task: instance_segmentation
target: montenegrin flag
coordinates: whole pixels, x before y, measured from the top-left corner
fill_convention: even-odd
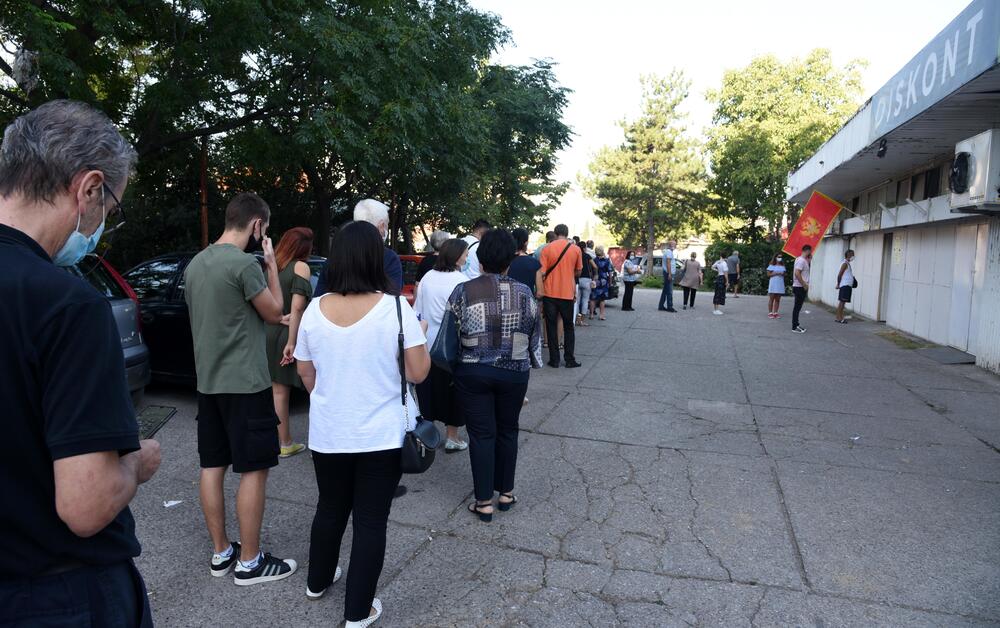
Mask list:
[[[801,255],[803,246],[810,244],[815,251],[833,219],[837,216],[843,206],[830,198],[818,192],[814,191],[806,205],[803,209],[783,248],[784,252],[796,257]]]

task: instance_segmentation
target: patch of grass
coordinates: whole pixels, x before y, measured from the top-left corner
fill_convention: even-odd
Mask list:
[[[875,334],[895,344],[902,349],[911,350],[926,348],[934,345],[927,343],[920,340],[897,331],[882,331]]]

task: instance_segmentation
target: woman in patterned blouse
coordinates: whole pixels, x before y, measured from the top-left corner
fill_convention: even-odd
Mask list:
[[[457,286],[449,299],[449,305],[455,316],[460,336],[460,360],[453,370],[457,403],[466,420],[476,501],[469,505],[469,510],[485,522],[492,521],[494,492],[500,493],[497,505],[501,511],[508,511],[518,501],[513,493],[517,450],[519,416],[527,389],[530,369],[541,365],[540,318],[536,298],[525,285],[506,276],[507,270],[516,253],[516,245],[511,235],[506,230],[494,229],[484,234],[477,249],[483,275]]]

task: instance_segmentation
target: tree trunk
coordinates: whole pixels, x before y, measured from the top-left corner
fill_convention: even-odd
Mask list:
[[[655,245],[654,203],[650,199],[647,210],[647,221],[646,257],[646,261],[644,274],[651,277],[653,268],[653,257]]]
[[[200,224],[201,240],[200,238],[201,249],[207,248],[209,240],[208,221],[207,170],[208,137],[203,137],[201,142],[200,175]]]

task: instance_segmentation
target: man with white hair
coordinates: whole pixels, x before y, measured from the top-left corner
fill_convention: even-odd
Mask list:
[[[145,587],[132,559],[141,552],[129,506],[139,485],[149,480],[161,464],[158,442],[141,439],[127,384],[120,338],[108,300],[85,281],[58,266],[71,267],[94,249],[101,237],[126,223],[120,201],[138,156],[105,114],[81,102],[51,101],[15,119],[4,132],[0,158],[0,297],[0,402],[4,409],[4,434],[10,444],[0,464],[0,626],[152,626]]]
[[[373,198],[360,201],[355,207],[353,217],[355,222],[367,222],[375,226],[382,236],[383,240],[388,236],[389,226],[389,207]],[[394,294],[401,294],[403,283],[403,275],[401,262],[397,254],[390,247],[385,247],[384,256],[384,268]],[[314,295],[320,296],[327,292],[324,279],[327,273],[321,272]]]

